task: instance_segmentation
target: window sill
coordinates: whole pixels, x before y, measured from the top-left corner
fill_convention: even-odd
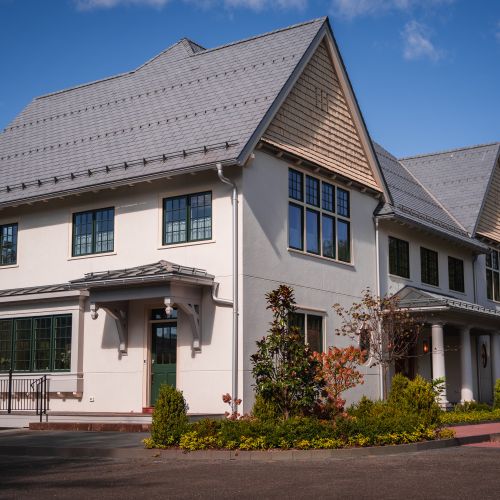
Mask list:
[[[117,251],[113,252],[99,253],[79,256],[70,257],[67,259],[68,261],[85,259],[90,258],[104,257],[117,255]]]
[[[196,241],[179,243],[167,245],[162,245],[158,247],[158,250],[163,250],[173,248],[177,248],[189,246],[194,246],[210,244],[216,243],[216,240],[202,240],[200,241]]]
[[[332,264],[338,264],[343,265],[354,268],[355,267],[353,263],[351,262],[345,262],[340,260],[328,258],[321,255],[314,254],[295,249],[291,248],[287,248],[288,252],[293,253],[307,257],[314,258],[312,259],[317,259],[328,262]]]
[[[12,264],[10,265],[4,265],[0,266],[0,270],[7,269],[11,269],[20,267],[19,266],[19,264]]]

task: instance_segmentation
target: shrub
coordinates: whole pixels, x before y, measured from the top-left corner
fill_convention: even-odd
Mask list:
[[[500,409],[500,379],[497,379],[495,383],[494,392],[494,401],[493,408],[496,409]]]
[[[318,362],[312,358],[310,349],[301,336],[298,328],[290,325],[290,316],[295,309],[295,300],[292,288],[281,284],[277,289],[267,294],[268,309],[272,310],[273,318],[269,334],[257,342],[257,352],[251,356],[252,371],[255,381],[256,394],[261,395],[264,400],[273,404],[285,419],[293,416],[306,414],[311,411],[321,388],[321,381],[317,376]]]
[[[333,418],[344,411],[344,407],[346,400],[342,397],[344,392],[349,389],[354,388],[356,385],[364,383],[362,374],[356,369],[363,361],[364,356],[361,350],[352,346],[345,348],[330,347],[326,353],[316,353],[312,354],[319,364],[318,375],[324,386],[321,393],[322,397],[318,403],[318,408],[320,416]]]
[[[441,418],[441,422],[446,425],[458,424],[467,423],[476,423],[488,421],[500,420],[500,409],[493,409],[495,410],[481,411],[457,412],[454,411],[450,412],[443,412]]]
[[[440,416],[442,412],[437,401],[438,394],[434,389],[433,384],[427,381],[418,374],[412,381],[399,374],[394,376],[390,393],[389,392],[388,403],[396,409],[408,414],[417,415],[424,425],[436,425],[440,420]]]
[[[279,410],[273,402],[265,400],[260,394],[256,394],[255,400],[253,408],[251,414],[251,416],[262,421],[274,421],[282,417],[282,416]]]
[[[188,424],[187,412],[188,408],[182,393],[170,385],[164,384],[160,388],[158,397],[155,404],[152,419],[151,438],[154,443],[159,446],[169,446],[178,444],[182,434],[187,430]]]
[[[490,411],[493,409],[489,405],[485,403],[481,403],[474,401],[467,401],[462,403],[455,405],[454,410],[456,412],[465,413],[469,412],[486,411]]]

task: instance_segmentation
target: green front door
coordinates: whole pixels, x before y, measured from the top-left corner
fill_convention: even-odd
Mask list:
[[[151,397],[151,405],[154,405],[158,395],[159,389],[162,384],[168,384],[176,387],[176,359],[177,337],[177,321],[167,321],[169,322],[156,323],[152,324],[152,374]]]

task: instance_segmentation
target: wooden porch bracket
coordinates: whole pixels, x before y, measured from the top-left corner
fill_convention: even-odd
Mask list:
[[[90,314],[92,319],[94,320],[98,318],[98,310],[101,309],[111,316],[115,321],[119,340],[119,353],[122,355],[127,355],[128,345],[128,309],[127,305],[120,305],[120,306],[91,303],[90,306]]]
[[[168,316],[171,312],[172,308],[175,306],[188,316],[190,322],[193,338],[192,347],[194,351],[199,352],[201,351],[201,335],[200,312],[200,307],[198,304],[194,304],[178,301],[170,297],[164,297],[165,310]]]

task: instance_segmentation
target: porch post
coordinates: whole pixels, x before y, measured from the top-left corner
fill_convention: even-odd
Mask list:
[[[444,336],[443,323],[434,323],[432,326],[432,375],[433,380],[440,378],[445,378],[445,364],[444,341]],[[443,391],[441,394],[440,401],[442,406],[446,406],[449,404],[447,398],[446,391],[446,387],[445,385]]]
[[[470,333],[470,326],[463,326],[460,331],[460,345],[461,367],[461,402],[470,401],[474,399],[473,394],[473,383],[472,360]]]
[[[491,334],[491,352],[492,368],[493,384],[495,384],[496,380],[500,378],[500,332],[495,332]]]

